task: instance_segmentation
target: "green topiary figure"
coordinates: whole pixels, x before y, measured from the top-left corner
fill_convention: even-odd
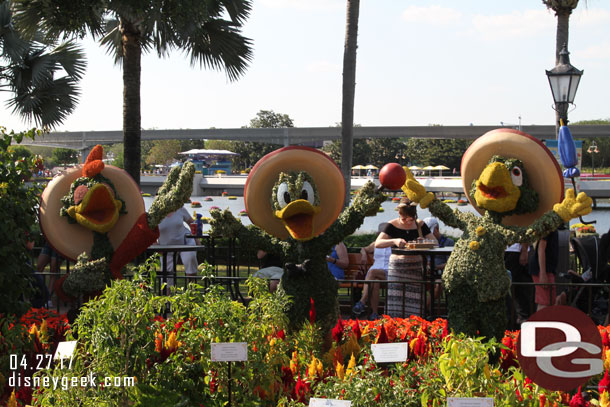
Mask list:
[[[483,216],[451,210],[448,205],[438,200],[409,174],[403,190],[411,200],[417,202],[449,226],[460,229],[463,233],[447,262],[442,278],[448,301],[448,327],[457,332],[462,332],[472,336],[480,335],[501,341],[506,327],[505,297],[509,292],[510,280],[504,264],[504,252],[507,246],[516,243],[531,243],[545,236],[570,219],[590,212],[592,200],[581,192],[576,198],[573,190],[568,190],[562,202],[563,180],[557,163],[550,152],[539,141],[524,133],[509,129],[500,129],[487,133],[475,141],[464,155],[462,162],[463,185],[471,203]]]
[[[182,207],[191,195],[194,165],[189,162],[173,169],[160,189],[148,212],[144,212],[144,203],[138,186],[126,172],[118,168],[105,165],[102,160],[104,150],[98,145],[92,149],[84,166],[54,179],[43,192],[40,208],[41,228],[50,244],[67,259],[79,258],[73,271],[56,282],[55,290],[62,299],[71,300],[82,294],[89,295],[100,291],[113,279],[122,278],[122,268],[134,259],[159,237],[158,225],[166,215]]]
[[[333,246],[355,231],[362,223],[366,214],[376,211],[385,198],[370,181],[360,189],[351,206],[341,212],[345,188],[343,178],[335,163],[318,150],[302,147],[287,147],[271,153],[261,159],[250,173],[244,193],[247,212],[254,224],[246,227],[228,211],[213,211],[211,224],[214,235],[238,238],[241,246],[253,249],[260,249],[280,257],[286,266],[279,288],[293,298],[287,313],[292,328],[298,328],[309,318],[310,300],[314,301],[317,319],[326,333],[336,324],[338,313],[337,291],[338,284],[328,269],[325,258]]]

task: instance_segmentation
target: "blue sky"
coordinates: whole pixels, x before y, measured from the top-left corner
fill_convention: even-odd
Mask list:
[[[552,98],[544,70],[554,67],[556,17],[538,0],[489,1],[485,0],[361,0],[355,112],[355,122],[365,126],[451,125],[517,123],[520,115],[524,124],[553,124]],[[345,33],[345,0],[254,0],[253,12],[244,29],[244,34],[254,40],[254,58],[244,77],[229,83],[224,73],[191,67],[184,53],[174,52],[168,59],[159,59],[154,53],[146,55],[142,62],[142,127],[147,129],[196,128],[232,128],[244,126],[262,109],[288,114],[298,127],[331,126],[341,120],[341,87],[343,48]],[[570,20],[570,55],[572,64],[584,72],[576,98],[577,107],[569,115],[571,121],[610,117],[610,0],[582,0]],[[120,130],[122,126],[122,71],[96,42],[85,40],[89,68],[81,86],[83,93],[78,108],[58,130],[82,131],[95,130]],[[27,127],[4,106],[5,95],[0,94],[0,124],[17,130]]]

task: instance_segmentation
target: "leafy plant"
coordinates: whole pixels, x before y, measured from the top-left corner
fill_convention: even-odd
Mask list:
[[[0,286],[11,289],[3,289],[0,295],[0,314],[23,314],[29,307],[27,299],[32,292],[30,257],[26,244],[34,233],[37,216],[37,209],[38,199],[41,189],[37,184],[27,183],[32,175],[33,170],[40,167],[42,163],[36,156],[25,157],[19,153],[19,149],[8,148],[14,143],[21,143],[24,137],[33,139],[40,132],[34,129],[24,132],[16,133],[12,131],[8,132],[5,128],[0,126],[0,264],[2,264],[2,273],[0,273]]]

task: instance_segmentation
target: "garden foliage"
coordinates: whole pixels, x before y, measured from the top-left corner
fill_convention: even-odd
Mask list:
[[[29,253],[25,244],[31,239],[36,223],[38,198],[41,191],[40,187],[35,184],[27,183],[34,170],[42,169],[42,161],[36,156],[25,157],[9,147],[15,143],[21,143],[24,137],[33,139],[38,132],[33,129],[26,132],[16,133],[12,131],[8,132],[5,128],[0,126],[0,262],[2,269],[0,276],[0,286],[5,288],[0,293],[0,314],[23,314],[29,307],[26,296],[32,292],[31,275],[32,271]]]
[[[305,407],[311,397],[351,400],[354,407],[388,406],[393,407],[446,406],[446,397],[493,397],[495,406],[608,406],[609,377],[600,375],[591,379],[586,391],[572,394],[544,390],[533,383],[520,370],[515,352],[519,332],[506,332],[501,344],[449,333],[445,320],[427,321],[418,317],[405,319],[385,317],[376,321],[339,320],[331,333],[332,343],[323,350],[321,331],[316,322],[315,302],[311,304],[310,319],[297,331],[288,331],[284,309],[290,299],[278,293],[270,294],[264,281],[254,278],[248,281],[251,300],[248,307],[232,300],[221,286],[209,286],[204,278],[202,285],[192,285],[165,297],[155,295],[150,282],[154,281],[153,261],[148,261],[141,270],[150,280],[137,275],[133,281],[117,280],[98,298],[87,303],[68,333],[65,318],[44,310],[33,310],[16,322],[6,318],[0,321],[0,360],[2,367],[3,404],[13,394],[15,405],[56,406],[223,406],[227,404],[229,387],[227,362],[211,362],[211,342],[248,342],[248,361],[232,363],[232,404],[242,406]],[[25,354],[30,361],[38,354],[53,353],[57,343],[65,337],[79,340],[72,366],[55,364],[50,370],[39,370],[34,375],[68,381],[94,375],[97,385],[33,389],[21,386],[14,393],[5,380],[11,372],[6,370],[8,353]],[[377,364],[372,357],[371,344],[407,341],[410,353],[404,363]],[[602,338],[606,371],[610,366],[610,340],[608,327],[599,327]],[[104,377],[121,378],[121,386],[103,385]]]

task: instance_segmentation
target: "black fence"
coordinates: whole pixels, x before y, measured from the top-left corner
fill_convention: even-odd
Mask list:
[[[170,285],[184,287],[191,282],[197,282],[207,287],[213,284],[223,285],[233,299],[248,304],[248,298],[245,280],[261,266],[255,254],[241,249],[234,239],[216,240],[205,235],[198,246],[152,246],[134,262],[136,266],[143,263],[145,259],[157,252],[161,257],[173,256],[173,264],[177,266],[181,251],[196,251],[199,263],[207,262],[214,270],[213,277],[191,276],[176,272],[176,266],[171,272],[160,266],[156,272],[155,291],[162,295],[168,294]],[[509,323],[508,329],[517,329],[524,315],[531,315],[536,309],[533,292],[536,285],[553,286],[565,305],[577,307],[587,314],[598,324],[607,325],[610,321],[609,311],[610,307],[610,283],[576,283],[568,281],[565,276],[559,276],[554,284],[514,282],[511,286],[511,291],[506,300]],[[341,312],[344,317],[356,317],[352,312],[352,307],[360,298],[361,291],[365,284],[380,284],[379,309],[370,311],[377,314],[387,314],[388,308],[387,288],[389,283],[401,285],[403,292],[417,290],[420,295],[420,308],[419,315],[430,320],[447,317],[446,299],[439,278],[425,275],[419,280],[340,280],[339,299]],[[60,274],[45,271],[39,274],[43,276],[47,285],[54,279],[66,273],[74,266],[71,262],[63,260]],[[516,291],[531,290],[525,309],[522,304],[516,307]],[[52,308],[65,312],[66,305],[53,296]],[[583,265],[576,259],[575,267],[582,273]],[[408,317],[407,313],[400,313],[391,317]],[[36,257],[39,250],[35,250],[33,256]],[[367,318],[365,313],[359,318]],[[126,278],[133,277],[129,273]]]

